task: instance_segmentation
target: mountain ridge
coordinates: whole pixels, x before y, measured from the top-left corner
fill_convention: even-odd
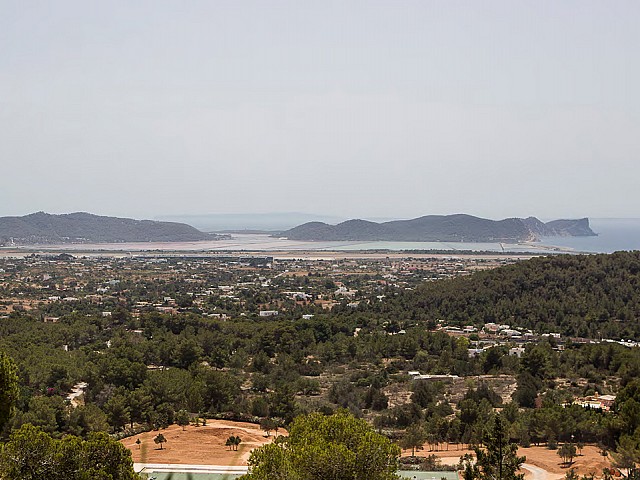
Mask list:
[[[77,212],[66,214],[49,214],[42,211],[22,216],[0,217],[0,245],[23,245],[81,243],[161,242],[173,242],[211,240],[222,238],[221,236],[202,232],[189,225],[175,222],[166,222],[94,215],[86,212]]]
[[[309,222],[280,233],[278,236],[291,240],[312,241],[413,241],[480,242],[514,242],[535,241],[542,237],[559,236],[597,236],[590,228],[588,218],[555,220],[544,223],[535,217],[521,218],[508,218],[500,220],[490,220],[466,214],[454,214],[452,215],[428,215],[407,220],[398,220],[379,223],[358,219],[354,219],[332,225],[321,222]]]

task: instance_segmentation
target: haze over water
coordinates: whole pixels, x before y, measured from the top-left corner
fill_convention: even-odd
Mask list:
[[[471,243],[443,242],[332,242],[339,245],[332,246],[337,250],[364,250],[377,249],[400,250],[415,250],[490,251],[501,252],[503,247],[506,252],[528,252],[553,249],[557,246],[559,251],[592,253],[610,253],[623,250],[640,250],[640,219],[590,219],[591,228],[599,236],[585,237],[547,237],[538,242],[527,244]]]
[[[623,250],[640,250],[640,219],[636,218],[630,218],[626,219],[590,219],[590,224],[593,231],[599,234],[597,237],[556,237],[544,239],[543,244],[557,246],[571,249],[582,252],[605,253],[610,253]]]
[[[120,251],[138,252],[147,251],[186,251],[190,252],[207,251],[266,251],[360,251],[387,250],[392,251],[429,250],[452,251],[499,252],[503,251],[515,253],[526,252],[609,253],[622,250],[640,250],[640,219],[593,219],[590,226],[599,235],[594,237],[557,237],[545,238],[541,242],[512,244],[487,243],[427,242],[360,242],[356,241],[342,242],[317,242],[290,240],[273,237],[267,234],[233,234],[231,239],[191,242],[141,242],[98,244],[69,244],[25,247],[25,250],[60,250],[81,252],[90,250],[115,252]]]

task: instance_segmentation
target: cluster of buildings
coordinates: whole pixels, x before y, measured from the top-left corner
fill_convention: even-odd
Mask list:
[[[616,395],[599,395],[596,393],[595,395],[579,398],[577,398],[571,403],[582,407],[595,410],[601,410],[606,412],[610,411],[614,404],[616,399]],[[565,404],[566,406],[571,404]]]
[[[494,268],[504,263],[505,259],[419,257],[393,258],[375,256],[345,259],[325,258],[275,258],[268,256],[251,256],[223,254],[149,254],[144,252],[139,255],[128,254],[79,257],[68,255],[32,255],[22,258],[0,258],[0,317],[5,317],[15,311],[31,311],[40,313],[44,321],[54,322],[67,313],[81,309],[106,318],[120,306],[135,316],[151,311],[175,315],[188,311],[226,320],[236,315],[266,317],[282,315],[295,306],[316,306],[326,310],[342,304],[354,309],[371,298],[383,301],[387,289],[410,290],[426,280],[466,274],[479,269]]]

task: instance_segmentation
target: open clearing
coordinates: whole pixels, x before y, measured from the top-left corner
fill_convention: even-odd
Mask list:
[[[519,448],[518,455],[526,457],[526,464],[548,471],[547,480],[553,480],[563,477],[569,469],[562,464],[562,460],[558,455],[556,450],[550,450],[543,446],[538,447]],[[611,466],[609,457],[603,457],[596,446],[588,445],[583,450],[581,456],[577,456],[570,468],[575,468],[579,475],[594,473],[598,477],[602,476],[602,470]],[[461,455],[468,454],[474,455],[473,450],[456,450],[452,445],[449,451],[430,451],[426,448],[415,453],[418,456],[424,457],[435,454],[445,464],[457,464]],[[524,469],[527,478],[538,479],[532,470]],[[403,450],[402,456],[411,456],[411,450]]]
[[[272,441],[274,436],[267,437],[257,424],[219,420],[207,420],[207,426],[187,426],[184,431],[182,427],[174,425],[162,430],[147,432],[121,440],[122,444],[132,452],[134,463],[172,464],[220,465],[237,466],[246,466],[251,450]],[[225,445],[227,438],[232,435],[239,436],[243,440],[236,451],[229,450]],[[162,450],[154,443],[154,439],[160,432],[168,441],[162,445]],[[137,439],[141,439],[141,445],[136,444]],[[280,429],[278,434],[287,433]]]
[[[601,477],[603,468],[608,468],[612,466],[609,457],[603,457],[599,452],[599,448],[589,445],[582,450],[582,455],[574,458],[574,462],[569,468],[564,466],[556,450],[550,450],[545,447],[541,447],[519,448],[518,454],[527,457],[526,462],[554,474],[563,475],[571,468],[575,468],[579,475],[583,475],[593,473]]]
[[[173,425],[164,430],[147,432],[121,440],[122,444],[131,450],[134,462],[160,464],[246,466],[251,450],[272,441],[274,436],[267,437],[257,424],[219,420],[208,420],[206,426],[187,426],[184,432],[181,426]],[[568,469],[564,466],[556,451],[541,447],[520,448],[518,454],[526,457],[526,464],[547,471],[546,480],[555,480],[564,476]],[[611,466],[609,457],[603,457],[596,446],[588,445],[583,450],[581,455],[575,458],[572,467],[581,475],[593,473],[600,477],[603,468]],[[457,464],[460,457],[466,453],[474,453],[469,450],[457,450],[451,445],[449,451],[430,451],[426,448],[415,453],[420,456],[436,455],[445,464]],[[242,441],[236,452],[225,446],[226,439],[232,435],[241,437]],[[161,432],[167,440],[162,450],[152,441]],[[544,480],[531,469],[524,470],[530,480]],[[402,456],[411,455],[411,450],[404,450]],[[142,441],[139,446],[135,443],[138,438]],[[280,429],[278,434],[287,433]]]

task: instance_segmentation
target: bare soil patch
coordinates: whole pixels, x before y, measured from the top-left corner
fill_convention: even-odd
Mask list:
[[[602,469],[611,467],[611,463],[609,457],[603,457],[599,452],[599,448],[588,444],[582,451],[582,455],[575,457],[572,466],[565,466],[562,462],[561,457],[557,454],[557,450],[550,450],[545,447],[540,447],[520,448],[518,452],[519,454],[527,457],[527,463],[540,467],[549,472],[563,475],[571,468],[575,468],[578,475],[583,475],[593,473],[598,477],[602,476]]]
[[[184,431],[182,427],[174,425],[162,430],[147,432],[121,440],[122,444],[132,452],[133,461],[143,463],[214,465],[240,466],[247,465],[247,461],[252,450],[272,441],[274,436],[267,437],[257,424],[219,420],[207,420],[207,426],[187,426]],[[225,444],[228,436],[239,436],[243,440],[236,451],[230,450]],[[168,441],[162,445],[162,450],[153,440],[160,432]],[[278,434],[287,434],[283,430],[279,430]],[[141,439],[141,445],[136,444],[137,439]]]
[[[208,420],[207,425],[198,427],[188,426],[184,431],[179,425],[173,425],[164,430],[147,432],[121,440],[122,444],[132,452],[134,462],[211,465],[245,466],[252,450],[274,440],[274,436],[267,437],[257,424],[219,420]],[[518,454],[527,458],[526,463],[534,465],[547,471],[555,478],[562,476],[568,471],[569,467],[564,466],[556,451],[542,447],[519,448]],[[583,450],[581,455],[575,458],[570,468],[575,468],[579,475],[594,473],[600,478],[603,468],[611,468],[610,458],[601,456],[598,447],[587,445]],[[450,445],[448,450],[431,451],[428,447],[416,452],[416,456],[425,457],[435,455],[445,464],[456,465],[461,456],[468,453],[473,455],[474,451]],[[232,435],[241,437],[242,441],[236,452],[225,446],[226,439]],[[152,440],[161,432],[167,440],[162,450]],[[402,456],[411,456],[411,450],[403,450]],[[279,430],[279,434],[286,434],[285,430]],[[136,444],[137,439],[141,439],[141,445]]]
[[[526,457],[526,463],[534,465],[543,469],[550,473],[563,476],[571,468],[575,468],[578,475],[584,475],[594,473],[597,477],[601,477],[603,468],[611,468],[610,457],[603,457],[596,446],[588,445],[582,451],[582,455],[575,457],[572,466],[565,466],[562,462],[561,457],[557,454],[557,450],[550,450],[543,446],[537,447],[519,448],[518,455]],[[427,448],[416,452],[416,456],[425,457],[432,455],[438,456],[443,464],[454,465],[458,463],[460,457],[465,454],[475,455],[473,450],[464,449],[456,450],[455,445],[450,445],[449,450],[431,451]],[[403,450],[402,456],[411,456],[411,450]]]

